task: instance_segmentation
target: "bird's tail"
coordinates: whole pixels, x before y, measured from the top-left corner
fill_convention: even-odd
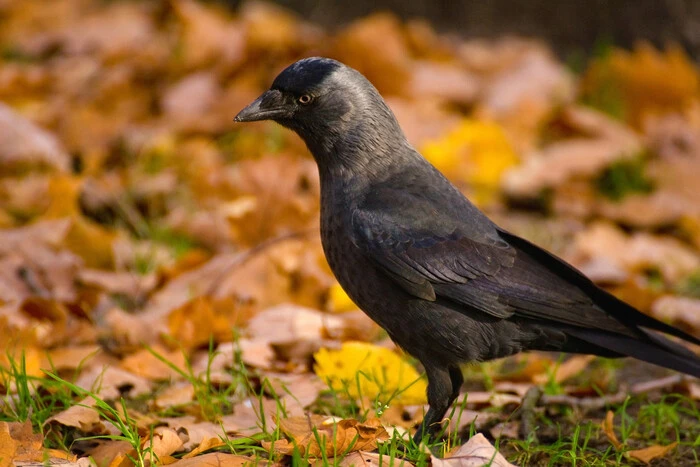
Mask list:
[[[671,369],[700,378],[700,358],[688,349],[652,331],[640,329],[642,336],[638,339],[631,337],[602,331],[580,328],[571,328],[566,330],[566,333],[579,340],[604,350],[609,353],[632,357],[663,367]]]

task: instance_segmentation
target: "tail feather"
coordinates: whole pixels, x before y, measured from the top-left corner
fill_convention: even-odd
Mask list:
[[[657,334],[650,331],[642,331],[648,336],[648,340],[636,339],[631,337],[581,328],[570,328],[565,332],[579,339],[617,354],[634,358],[700,378],[700,358],[684,347]]]

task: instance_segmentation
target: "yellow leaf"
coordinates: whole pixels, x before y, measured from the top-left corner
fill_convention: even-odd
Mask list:
[[[42,216],[42,218],[49,219],[56,219],[71,216],[77,216],[79,213],[78,200],[82,183],[82,179],[73,176],[63,175],[51,177],[48,188],[49,206]]]
[[[329,291],[330,298],[331,310],[335,312],[343,312],[355,310],[359,308],[346,293],[339,284],[334,284]]]
[[[596,105],[614,113],[618,112],[630,122],[640,127],[646,115],[684,109],[692,100],[697,98],[700,87],[700,79],[697,68],[680,46],[674,45],[661,52],[648,44],[643,43],[636,46],[632,52],[619,49],[614,49],[605,57],[593,63],[584,77],[583,86],[584,95]]]
[[[459,126],[441,138],[427,143],[422,149],[423,155],[434,165],[447,176],[470,185],[475,189],[476,202],[486,202],[496,193],[499,187],[501,177],[505,170],[518,163],[519,159],[507,138],[502,128],[496,123],[465,119]]]
[[[65,246],[84,260],[87,267],[102,269],[111,269],[113,266],[113,252],[112,245],[115,239],[115,234],[99,225],[80,216],[75,216],[68,232],[64,240]]]
[[[314,368],[317,375],[328,383],[334,390],[343,392],[347,390],[349,396],[356,399],[367,398],[373,399],[379,397],[384,401],[390,400],[403,404],[422,404],[426,402],[426,383],[411,364],[389,349],[371,344],[360,342],[345,342],[339,350],[322,349],[314,354],[316,364]]]
[[[637,450],[629,451],[626,454],[630,457],[645,463],[648,464],[653,460],[657,458],[665,456],[667,453],[676,447],[678,443],[675,442],[665,446],[655,445],[645,448]]]

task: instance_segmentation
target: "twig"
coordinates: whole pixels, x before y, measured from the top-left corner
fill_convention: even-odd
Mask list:
[[[316,229],[308,229],[300,231],[294,232],[281,235],[264,241],[242,252],[233,258],[229,264],[223,268],[217,277],[213,279],[205,295],[213,296],[225,277],[229,274],[232,269],[241,265],[256,255],[273,246],[284,241],[302,238],[314,232]]]
[[[535,409],[537,406],[543,395],[542,389],[538,386],[532,386],[526,393],[518,410],[518,414],[521,420],[520,429],[520,436],[524,439],[529,439],[536,443],[538,442],[536,431],[536,424]]]
[[[565,405],[586,410],[591,410],[602,409],[609,405],[618,404],[623,402],[631,395],[636,395],[645,393],[656,390],[671,388],[689,379],[687,375],[672,375],[667,377],[655,380],[634,384],[626,391],[621,391],[615,394],[592,398],[579,398],[567,395],[543,395],[540,400],[540,404],[545,406],[552,405]]]

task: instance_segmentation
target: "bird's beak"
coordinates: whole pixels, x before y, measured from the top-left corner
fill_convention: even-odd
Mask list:
[[[248,122],[264,120],[274,120],[288,116],[290,109],[285,103],[281,92],[277,90],[268,90],[246,107],[239,112],[234,119],[235,122]]]

